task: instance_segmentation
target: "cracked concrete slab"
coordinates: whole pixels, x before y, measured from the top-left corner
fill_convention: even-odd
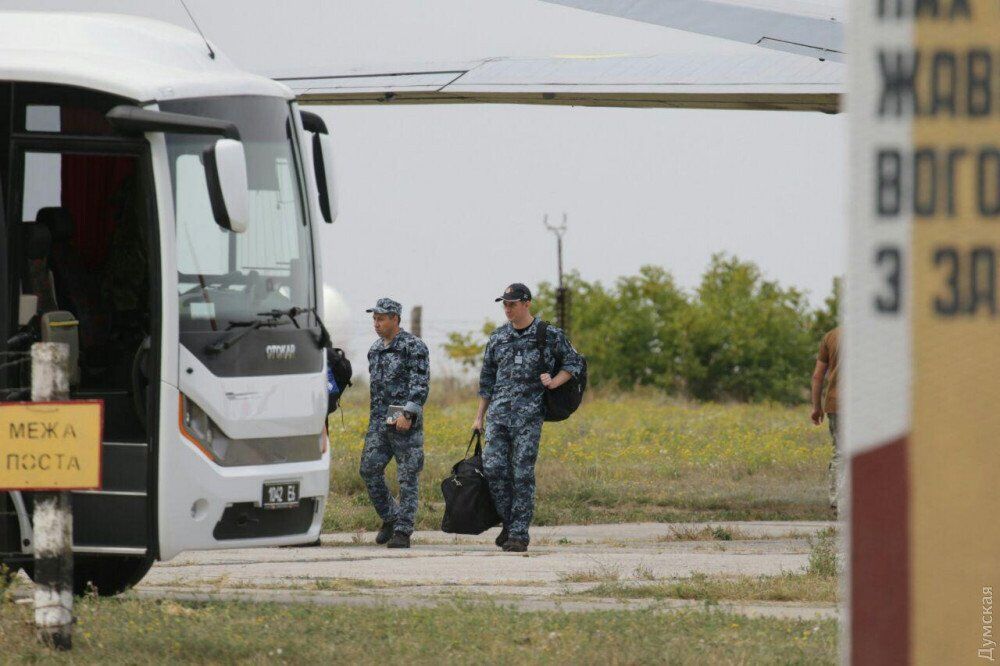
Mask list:
[[[595,585],[568,582],[586,577],[636,581],[638,577],[662,581],[687,577],[697,573],[721,575],[769,575],[803,571],[808,562],[808,537],[835,524],[822,522],[729,522],[672,525],[651,523],[542,527],[532,529],[532,546],[526,554],[504,553],[493,545],[497,529],[478,536],[456,536],[435,532],[415,532],[411,549],[392,550],[373,545],[373,534],[334,533],[323,536],[319,547],[191,552],[154,566],[137,590],[144,595],[203,595],[317,603],[438,603],[457,598],[489,599],[525,609],[554,607],[597,610],[602,608],[689,607],[693,604],[679,600],[625,600],[565,597]],[[835,605],[770,604],[753,602],[730,605],[741,612],[796,617],[828,616],[836,613]],[[708,525],[739,531],[740,541],[675,541],[676,534],[690,534]]]

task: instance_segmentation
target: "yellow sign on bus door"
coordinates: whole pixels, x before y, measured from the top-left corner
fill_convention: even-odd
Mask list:
[[[101,485],[101,451],[103,412],[103,400],[87,401],[13,403],[0,405],[0,490],[60,490],[99,489]]]

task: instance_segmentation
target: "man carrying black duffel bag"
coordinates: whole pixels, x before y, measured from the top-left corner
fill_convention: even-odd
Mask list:
[[[441,483],[442,494],[445,500],[445,511],[441,528],[443,532],[463,534],[480,534],[488,529],[500,524],[501,520],[496,511],[483,470],[481,436],[480,431],[474,431],[464,458],[453,466],[451,475]],[[468,456],[474,442],[475,448],[473,455]]]
[[[543,323],[530,313],[532,294],[524,284],[516,283],[509,286],[496,301],[502,301],[507,323],[492,333],[485,349],[480,381],[478,410],[473,425],[474,431],[481,431],[485,415],[487,444],[483,456],[483,467],[497,511],[505,526],[495,543],[506,551],[524,552],[529,544],[528,530],[534,512],[535,478],[534,470],[545,411],[545,393],[559,388],[575,377],[580,383],[585,376],[585,360],[572,346],[559,328],[545,324],[542,341],[538,329]]]

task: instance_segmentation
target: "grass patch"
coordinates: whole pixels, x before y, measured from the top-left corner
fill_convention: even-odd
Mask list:
[[[777,576],[711,576],[704,574],[696,574],[687,579],[646,584],[631,584],[619,581],[604,582],[579,594],[622,599],[677,599],[702,600],[711,602],[726,601],[773,601],[834,602],[838,600],[838,579],[809,573],[785,573]]]
[[[619,581],[621,575],[619,569],[602,566],[591,570],[562,573],[559,576],[560,582],[569,583],[592,583],[597,582],[602,583]]]
[[[698,541],[714,541],[749,540],[761,538],[750,535],[738,528],[729,528],[722,526],[706,526],[702,527],[688,526],[675,526],[670,528],[670,534],[661,535],[657,538],[657,542]]]
[[[699,404],[639,393],[589,399],[572,419],[544,426],[538,463],[535,525],[635,522],[702,522],[748,520],[832,520],[826,496],[826,471],[831,449],[826,429],[812,427],[807,406]],[[329,421],[331,444],[331,494],[324,522],[325,531],[375,530],[381,525],[357,471],[368,418],[367,393],[360,387],[346,395],[342,414],[334,414]],[[471,390],[468,399],[436,395],[434,388],[425,411],[425,467],[421,477],[417,529],[439,529],[444,510],[439,485],[465,451],[476,402]],[[390,487],[396,493],[395,466],[392,462],[387,471]],[[721,532],[711,540],[725,539]]]
[[[0,601],[2,601],[5,597],[12,584],[16,571],[4,564],[0,564]]]
[[[811,549],[808,566],[808,573],[818,576],[831,578],[838,576],[841,568],[838,559],[837,531],[830,527],[821,531],[814,537],[810,538]]]
[[[653,571],[647,565],[640,563],[633,572],[632,577],[641,581],[653,581],[657,579]]]
[[[389,586],[375,581],[364,579],[338,578],[317,578],[310,581],[312,589],[323,591],[355,591],[365,589],[374,589]]]
[[[39,646],[33,635],[31,607],[0,604],[0,652],[5,662],[69,664],[168,664],[385,663],[393,661],[417,664],[461,663],[622,664],[643,663],[735,664],[756,663],[836,663],[837,629],[836,621],[796,621],[745,617],[714,611],[694,610],[663,614],[647,611],[555,612],[518,612],[498,605],[472,604],[403,609],[385,606],[361,608],[219,602],[162,601],[115,598],[78,601],[73,652],[58,654]]]

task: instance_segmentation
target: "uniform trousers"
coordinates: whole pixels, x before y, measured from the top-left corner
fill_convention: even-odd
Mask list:
[[[404,534],[412,534],[418,503],[418,479],[424,463],[423,438],[422,429],[412,429],[406,432],[397,432],[394,426],[381,426],[376,429],[370,429],[366,435],[361,458],[360,474],[365,484],[374,507],[383,521],[388,522],[395,521],[394,531]],[[393,457],[397,463],[397,478],[400,490],[399,503],[392,497],[385,480],[385,468]]]
[[[538,454],[543,417],[516,420],[506,425],[487,420],[486,433],[487,442],[483,455],[484,470],[496,509],[508,530],[509,538],[526,542],[529,540],[528,529],[533,518],[535,494],[535,465]]]

